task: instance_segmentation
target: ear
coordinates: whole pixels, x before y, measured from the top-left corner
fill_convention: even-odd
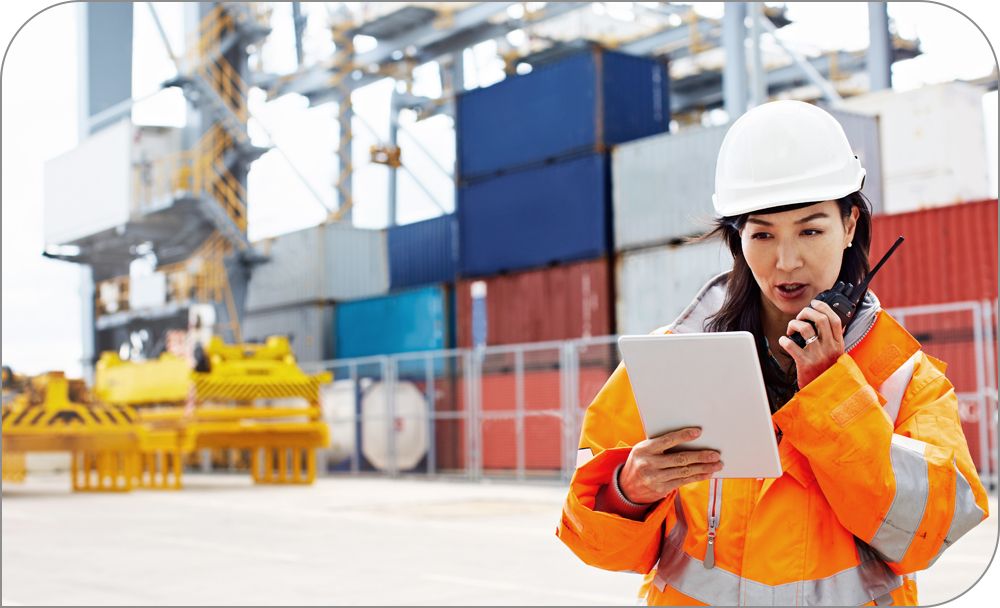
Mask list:
[[[858,207],[852,205],[850,216],[845,219],[845,237],[843,247],[846,248],[853,242],[858,219],[860,215]]]

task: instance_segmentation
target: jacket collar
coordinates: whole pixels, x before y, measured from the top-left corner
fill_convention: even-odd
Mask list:
[[[725,300],[729,272],[725,272],[713,278],[701,288],[693,300],[675,321],[665,328],[674,333],[697,333],[706,331],[705,323],[709,317],[718,312]],[[848,351],[855,347],[872,329],[882,310],[879,300],[873,292],[868,291],[857,312],[857,316],[848,329],[844,339]]]

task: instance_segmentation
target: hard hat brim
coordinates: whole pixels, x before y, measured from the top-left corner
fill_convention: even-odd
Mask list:
[[[805,191],[797,193],[791,192],[780,198],[769,197],[765,198],[761,197],[757,198],[752,197],[744,198],[739,205],[727,204],[727,214],[723,217],[732,217],[762,211],[769,209],[804,203],[817,203],[829,200],[837,200],[861,190],[866,176],[866,171],[859,167],[857,176],[851,184],[836,190],[826,190],[822,192],[812,191]],[[712,198],[713,206],[717,213],[720,207],[717,193],[713,193]]]

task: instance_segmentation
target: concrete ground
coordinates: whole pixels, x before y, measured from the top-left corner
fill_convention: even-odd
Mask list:
[[[184,491],[138,491],[124,495],[70,493],[68,476],[33,476],[23,485],[4,484],[2,506],[2,596],[4,605],[284,604],[549,605],[634,605],[638,575],[605,572],[583,565],[553,536],[565,490],[561,485],[461,482],[338,477],[322,479],[313,487],[254,487],[247,477],[236,475],[186,475]],[[923,604],[942,602],[964,591],[981,575],[997,544],[996,496],[991,497],[991,518],[950,549],[932,569],[918,575]]]

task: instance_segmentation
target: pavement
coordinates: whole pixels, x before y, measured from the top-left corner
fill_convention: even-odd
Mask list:
[[[307,487],[254,486],[247,476],[232,474],[187,474],[182,491],[136,491],[126,494],[75,494],[70,491],[68,475],[33,475],[23,484],[4,484],[2,498],[2,599],[4,605],[375,605],[634,605],[639,575],[603,571],[583,565],[553,536],[566,488],[558,483],[477,482],[369,477],[326,477]],[[991,495],[991,517],[948,550],[931,569],[918,574],[922,604],[943,602],[965,591],[979,578],[991,558],[997,543],[997,500]]]

